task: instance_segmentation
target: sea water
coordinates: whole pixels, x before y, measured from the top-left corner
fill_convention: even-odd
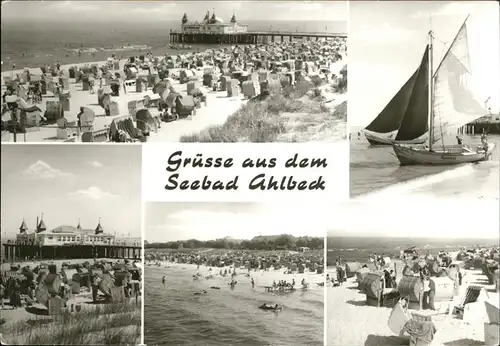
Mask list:
[[[119,57],[126,57],[136,55],[144,55],[150,51],[156,56],[166,54],[173,55],[184,54],[190,51],[202,51],[219,45],[210,45],[192,44],[190,50],[176,50],[168,47],[170,30],[180,30],[180,20],[171,19],[167,18],[161,21],[144,19],[126,19],[122,22],[107,23],[103,22],[89,22],[76,18],[73,22],[46,21],[12,22],[2,21],[1,46],[2,71],[12,70],[13,64],[19,69],[26,67],[35,67],[47,64],[54,64],[58,61],[62,64],[79,63],[95,61],[104,61],[114,53]],[[347,22],[301,21],[246,21],[249,31],[265,31],[269,30],[287,32],[324,32],[327,26],[328,32],[341,33],[347,32]],[[141,45],[148,46],[152,49],[117,51],[121,46],[138,46]],[[80,56],[73,53],[79,49],[85,50],[95,49],[95,56],[85,52]]]
[[[453,196],[459,198],[498,198],[499,190],[499,172],[500,135],[488,135],[488,141],[496,144],[490,161],[473,164],[467,164],[455,166],[400,166],[391,146],[370,146],[362,134],[358,139],[358,129],[351,129],[350,154],[350,189],[351,197],[358,196],[386,189],[387,193],[412,193],[417,191],[433,197],[446,197]],[[465,144],[480,143],[480,135],[461,135]],[[456,144],[455,136],[450,136],[444,139],[446,144]]]
[[[198,269],[193,265],[164,263],[162,267],[145,266],[145,303],[144,311],[145,317],[144,328],[146,345],[181,345],[323,345],[324,289],[316,284],[324,280],[324,274],[311,273],[288,275],[284,274],[284,269],[266,272],[249,272],[256,282],[253,289],[249,278],[245,277],[247,270],[237,269],[237,284],[232,290],[228,284],[231,280],[230,276],[222,277],[218,274],[221,268],[214,268],[210,273],[207,267],[202,266],[199,271],[202,276],[197,280],[192,280]],[[286,280],[290,282],[295,279],[298,288],[303,277],[310,284],[309,289],[303,291],[299,289],[290,293],[266,293],[264,286],[272,285],[273,280]],[[278,313],[262,310],[257,307],[264,303],[283,305],[283,310]],[[209,292],[204,295],[193,295],[204,289]],[[213,274],[215,279],[206,280],[205,276]],[[220,290],[210,289],[210,286],[219,286]],[[166,284],[162,284],[162,276],[166,276]]]

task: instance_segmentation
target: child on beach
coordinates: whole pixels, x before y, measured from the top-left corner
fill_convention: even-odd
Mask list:
[[[94,94],[95,93],[94,88],[94,80],[93,78],[89,78],[89,90],[90,94]]]

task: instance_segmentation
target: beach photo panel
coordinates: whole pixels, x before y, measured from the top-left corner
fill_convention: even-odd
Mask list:
[[[386,1],[368,2],[354,1],[349,4],[350,92],[349,114],[350,162],[350,189],[352,197],[405,184],[412,185],[418,180],[418,184],[429,185],[437,181],[442,181],[440,194],[462,193],[475,194],[478,179],[483,190],[492,190],[492,180],[498,180],[499,171],[500,87],[500,48],[498,2],[454,1]],[[469,163],[479,164],[462,168]]]
[[[208,3],[199,1],[42,1],[2,1],[2,142],[87,143],[204,142],[278,142],[339,141],[346,140],[347,92],[347,1],[324,2],[272,1],[216,1]]]
[[[432,197],[421,195],[404,195],[387,199],[360,199],[334,205],[325,224],[327,229],[326,338],[326,345],[470,345],[498,345],[500,277],[499,270],[499,233],[500,207],[498,198],[473,198],[463,199]]]
[[[136,145],[76,145],[2,144],[1,149],[1,270],[0,274],[1,296],[0,333],[2,344],[34,345],[53,344],[77,345],[96,344],[141,344],[143,258],[141,182],[141,147]]]
[[[323,211],[316,208],[295,203],[170,203],[148,202],[145,207],[144,222],[145,255],[144,344],[167,344],[216,345],[227,344],[262,345],[279,344],[324,345],[324,230]]]

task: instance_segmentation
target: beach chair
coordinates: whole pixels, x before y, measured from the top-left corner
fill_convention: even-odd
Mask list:
[[[465,305],[471,303],[476,302],[481,295],[485,295],[484,296],[485,301],[488,297],[487,293],[482,286],[472,285],[466,288],[467,289],[465,294],[458,305],[455,301],[451,301],[449,308],[449,316],[451,317],[455,314],[463,314]]]
[[[388,321],[388,325],[390,329],[393,333],[397,335],[402,336],[404,332],[404,327],[408,321],[413,317],[408,313],[407,309],[402,306],[399,301],[392,309]]]
[[[390,307],[393,307],[399,297],[398,290],[395,288],[387,288],[385,284],[385,280],[382,274],[373,272],[367,274],[359,285],[359,289],[361,289],[366,295],[366,301],[368,305],[375,306],[379,307],[386,306],[386,303],[391,302]]]
[[[388,320],[388,326],[392,332],[399,336],[409,336],[410,340],[410,346],[426,346],[430,344],[436,331],[436,329],[432,321],[431,315],[428,315],[421,313],[414,312],[410,313],[405,306],[401,304],[402,300],[400,299],[393,308]]]

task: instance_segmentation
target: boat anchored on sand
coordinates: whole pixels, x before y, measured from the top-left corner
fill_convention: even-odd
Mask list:
[[[443,148],[430,151],[427,146],[415,147],[394,144],[394,150],[399,160],[401,165],[449,165],[469,163],[473,163],[487,160],[491,157],[494,144],[488,144],[488,148],[486,150],[482,145],[478,145],[474,150],[473,148],[461,145],[448,145]]]
[[[487,107],[480,104],[474,96],[469,79],[471,77],[466,23],[467,17],[458,32],[435,72],[433,70],[433,32],[428,32],[429,40],[420,69],[427,70],[427,78],[429,87],[427,91],[428,95],[426,100],[423,96],[415,106],[422,109],[427,100],[427,111],[414,111],[414,120],[420,123],[429,122],[429,129],[428,144],[417,146],[397,143],[393,143],[393,149],[401,165],[451,165],[484,161],[490,158],[495,147],[494,143],[488,143],[485,135],[482,136],[481,145],[469,146],[462,145],[461,140],[457,135],[458,144],[448,146],[444,142],[444,136],[481,117],[488,112]]]

